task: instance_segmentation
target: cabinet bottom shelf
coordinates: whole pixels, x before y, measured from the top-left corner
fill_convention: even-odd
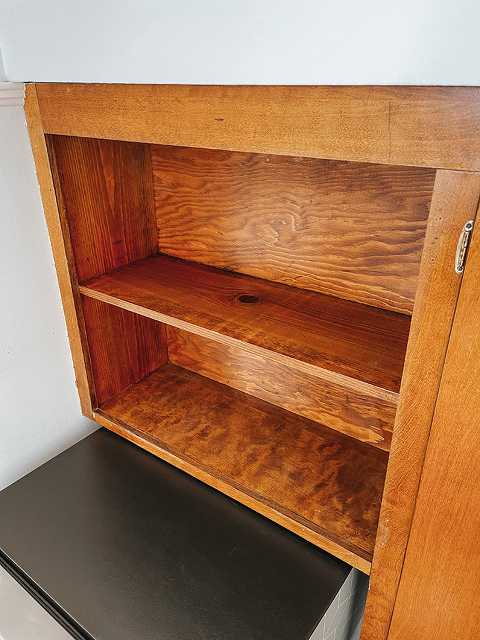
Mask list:
[[[282,525],[368,574],[372,557],[388,457],[386,452],[219,383],[171,364],[166,364],[100,405],[95,414],[97,421],[162,458]]]

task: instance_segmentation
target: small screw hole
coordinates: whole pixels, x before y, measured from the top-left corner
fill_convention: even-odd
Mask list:
[[[260,298],[258,296],[247,294],[242,294],[238,296],[237,295],[236,299],[239,302],[246,305],[252,305],[256,304],[260,302]]]

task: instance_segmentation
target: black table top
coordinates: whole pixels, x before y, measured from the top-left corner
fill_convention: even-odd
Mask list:
[[[99,640],[307,640],[350,572],[350,567],[263,517],[103,428],[42,466],[0,493],[0,561],[75,637]]]

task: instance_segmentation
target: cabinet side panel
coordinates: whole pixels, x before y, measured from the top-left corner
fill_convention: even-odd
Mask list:
[[[480,557],[478,549],[478,537],[480,529],[480,444],[478,390],[480,375],[480,283],[478,275],[480,264],[480,236],[477,228],[470,248],[431,431],[406,557],[388,640],[421,640],[428,638],[447,640],[454,638],[474,639],[480,637],[480,620],[478,604],[480,585]]]
[[[480,194],[480,174],[444,171],[440,169],[437,173],[420,274],[420,280],[414,310],[401,387],[372,568],[370,587],[361,640],[384,640],[387,636],[401,572],[428,438],[462,277],[454,272],[454,260],[459,236],[466,221],[475,218]]]
[[[98,404],[117,394],[128,386],[144,377],[168,361],[165,326],[161,323],[87,297],[82,300],[91,363],[93,371],[96,395]]]
[[[161,146],[153,145],[152,161],[160,252],[174,256],[379,307],[411,314],[414,300],[430,202],[435,176],[435,170],[340,162],[319,159]]]
[[[56,191],[51,167],[37,99],[36,85],[26,85],[26,93],[25,108],[30,137],[42,199],[62,300],[76,380],[82,411],[88,417],[93,418],[90,370],[85,360],[84,346],[82,332],[77,316],[78,298],[75,294],[76,279],[74,266],[66,247],[65,226],[62,221],[61,213],[56,196]]]
[[[52,136],[52,146],[55,153],[59,177],[72,243],[78,277],[80,282],[134,261],[155,254],[157,249],[150,154],[148,145],[106,140]]]
[[[352,389],[329,381],[268,358],[257,355],[234,345],[227,345],[167,325],[169,358],[170,362],[201,375],[205,376],[283,408],[382,449],[389,450],[396,407],[396,403],[367,396]]]

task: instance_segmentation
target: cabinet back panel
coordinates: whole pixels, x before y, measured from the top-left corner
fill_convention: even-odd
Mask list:
[[[435,170],[365,164],[307,158],[152,145],[151,149],[159,243],[159,252],[383,308],[411,314],[416,288]]]
[[[79,282],[83,281],[134,261],[155,254],[157,247],[150,154],[148,145],[116,141],[60,136],[52,136],[52,145],[54,149]]]
[[[93,372],[97,405],[113,396],[167,362],[168,361],[165,326],[158,322],[87,297],[83,297],[82,302],[89,349],[90,360]]]

